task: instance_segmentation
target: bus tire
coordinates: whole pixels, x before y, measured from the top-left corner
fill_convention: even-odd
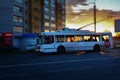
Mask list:
[[[94,47],[94,51],[97,52],[99,52],[100,51],[100,47],[97,43]]]
[[[59,46],[57,49],[57,53],[60,54],[66,53],[65,52],[65,47],[63,46]]]

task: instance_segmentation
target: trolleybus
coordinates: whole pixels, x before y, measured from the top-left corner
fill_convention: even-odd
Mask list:
[[[38,52],[47,53],[56,52],[62,54],[60,53],[64,53],[68,51],[73,51],[88,50],[93,50],[97,52],[98,52],[102,49],[113,48],[113,46],[112,33],[108,32],[94,32],[87,30],[80,30],[65,28],[63,29],[58,31],[52,32],[44,32],[40,33],[37,39],[37,44],[35,50]]]

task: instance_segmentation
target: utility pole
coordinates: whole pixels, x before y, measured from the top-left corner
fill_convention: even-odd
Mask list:
[[[52,8],[51,3],[52,5],[51,0],[49,2],[49,32],[53,31],[52,30],[52,20],[51,22],[52,18],[51,20],[52,16],[52,12],[51,14],[52,9],[51,6]]]
[[[94,0],[94,30],[96,33],[96,0]]]

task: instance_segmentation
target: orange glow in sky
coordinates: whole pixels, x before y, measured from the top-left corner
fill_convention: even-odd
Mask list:
[[[102,24],[98,23],[97,25],[96,23],[96,32],[112,32],[113,36],[115,36],[115,34],[114,30],[115,32],[114,28],[106,24]],[[68,28],[72,28],[76,29],[80,28],[80,25],[79,24],[75,25],[77,24],[68,24],[66,25],[70,27]],[[89,25],[91,26],[88,26],[80,30],[87,30],[94,31],[94,25]]]
[[[86,25],[88,26],[82,29],[85,30],[95,31],[94,30],[94,24],[89,25],[87,24],[94,23],[94,17],[93,4],[87,5],[82,5],[82,3],[90,3],[91,1],[93,2],[94,0],[79,0],[77,3],[73,2],[71,1],[73,0],[68,0],[66,1],[71,2],[67,4],[66,15],[66,27],[77,29]],[[120,1],[120,0],[111,0],[113,2],[109,2],[110,0],[105,0],[105,4],[104,5],[106,6],[100,6],[103,4],[102,0],[96,0],[96,23],[97,21],[96,26],[96,31],[99,32],[108,32],[106,31],[112,32],[113,36],[115,35],[115,31],[114,29],[115,27],[114,20],[119,19],[120,19],[120,7],[117,6]],[[113,6],[109,5],[111,4],[115,6]],[[76,1],[78,0],[74,0]]]

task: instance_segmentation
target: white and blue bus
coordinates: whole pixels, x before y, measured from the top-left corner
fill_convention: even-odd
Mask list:
[[[88,30],[78,30],[74,29],[64,28],[64,29],[54,32],[44,32],[40,33],[38,39],[37,37],[37,42],[36,49],[34,49],[38,52],[47,53],[55,52],[60,53],[64,53],[68,51],[73,51],[88,50],[93,50],[97,52],[98,52],[102,49],[111,48],[113,48],[113,46],[112,33],[108,32],[102,32],[100,33],[92,32]]]

